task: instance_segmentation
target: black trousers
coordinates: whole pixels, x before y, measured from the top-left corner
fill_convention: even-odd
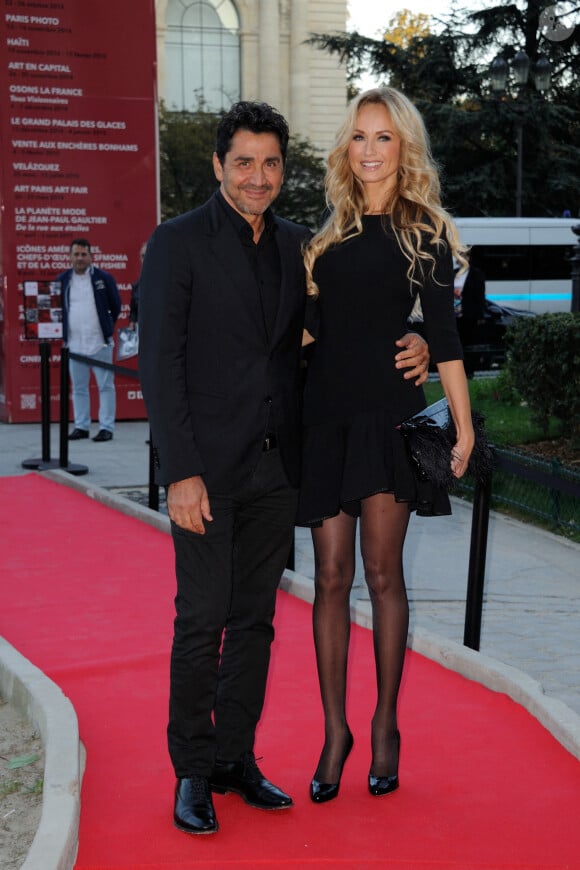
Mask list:
[[[207,523],[205,536],[191,533],[171,523],[176,559],[177,594],[175,600],[176,613],[171,661],[168,742],[170,756],[177,776],[210,775],[215,759],[234,761],[253,748],[255,731],[263,706],[270,656],[270,647],[274,636],[273,621],[277,588],[288,558],[296,513],[297,491],[289,485],[277,450],[263,453],[251,480],[236,493],[225,495],[209,494],[213,522]]]

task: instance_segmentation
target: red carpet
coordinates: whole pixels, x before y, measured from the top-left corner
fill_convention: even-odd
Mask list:
[[[71,699],[79,717],[81,737],[88,751],[83,787],[78,870],[102,868],[233,868],[341,868],[345,869],[387,867],[396,870],[503,870],[580,868],[580,765],[527,713],[510,700],[410,652],[399,706],[402,744],[400,791],[378,800],[365,791],[369,760],[369,722],[374,698],[371,632],[354,626],[349,709],[356,746],[346,766],[339,799],[324,806],[312,806],[307,791],[323,739],[310,624],[311,606],[280,592],[268,702],[255,745],[264,773],[293,794],[296,806],[289,811],[268,813],[249,808],[236,795],[215,796],[221,831],[215,836],[190,837],[174,829],[171,821],[173,778],[165,748],[169,642],[172,624],[173,557],[170,537],[68,488],[32,475],[0,479],[2,600],[0,634],[53,679]]]

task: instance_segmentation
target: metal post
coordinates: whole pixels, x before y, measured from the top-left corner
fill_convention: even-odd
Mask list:
[[[50,462],[51,457],[50,440],[50,424],[51,420],[50,397],[50,345],[48,341],[40,341],[41,390],[41,416],[42,438],[42,456],[43,462]]]
[[[64,345],[61,349],[60,368],[60,402],[59,425],[59,460],[58,467],[63,470],[76,476],[80,476],[88,473],[88,466],[79,464],[70,463],[68,459],[68,432],[69,382],[69,350]],[[48,466],[42,465],[38,470],[45,470]]]
[[[464,634],[464,645],[479,651],[483,599],[485,568],[490,505],[491,497],[491,476],[483,483],[477,482],[475,488],[473,507],[466,607]]]
[[[558,527],[560,518],[560,509],[561,495],[560,490],[556,488],[552,488],[550,491],[550,496],[552,508],[552,523],[555,530]],[[558,458],[554,457],[551,461],[551,472],[554,478],[560,477],[561,475],[562,464]]]
[[[577,242],[574,247],[572,256],[570,259],[571,265],[572,289],[571,312],[580,312],[580,224],[572,227],[572,232],[577,236]]]
[[[292,541],[290,550],[287,561],[286,568],[293,571],[295,570],[295,534],[293,533]]]
[[[518,118],[516,129],[517,151],[516,189],[516,216],[521,218],[522,212],[522,191],[523,169],[523,120]]]
[[[40,361],[41,399],[41,422],[42,456],[38,458],[25,459],[21,464],[24,469],[37,470],[43,468],[54,468],[58,466],[57,460],[51,460],[50,435],[51,412],[50,405],[50,355],[51,351],[50,342],[46,340],[39,341]]]
[[[61,349],[60,388],[60,428],[59,455],[61,467],[65,467],[68,463],[68,429],[69,381],[69,349],[64,345]]]

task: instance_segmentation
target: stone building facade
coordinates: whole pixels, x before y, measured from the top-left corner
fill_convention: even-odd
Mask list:
[[[209,110],[218,111],[238,99],[263,100],[277,107],[288,119],[292,133],[308,139],[326,155],[333,144],[336,131],[343,117],[347,99],[345,69],[339,65],[337,58],[304,43],[310,34],[346,31],[347,0],[155,0],[156,18],[159,98],[170,108],[195,110],[201,103]]]

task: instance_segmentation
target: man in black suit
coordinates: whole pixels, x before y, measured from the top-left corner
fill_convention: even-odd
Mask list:
[[[205,205],[157,227],[148,245],[140,281],[140,376],[152,430],[157,482],[168,487],[168,507],[176,556],[177,593],[170,680],[169,751],[177,778],[173,821],[178,828],[192,834],[210,833],[219,829],[210,792],[236,792],[249,804],[260,809],[285,809],[293,800],[263,776],[253,754],[255,731],[263,706],[272,638],[276,591],[291,547],[299,476],[300,379],[299,358],[306,295],[301,246],[310,231],[274,215],[269,208],[281,190],[289,132],[285,119],[267,104],[242,102],[235,105],[220,121],[213,162],[220,188]],[[421,379],[429,355],[410,338],[399,357]]]

